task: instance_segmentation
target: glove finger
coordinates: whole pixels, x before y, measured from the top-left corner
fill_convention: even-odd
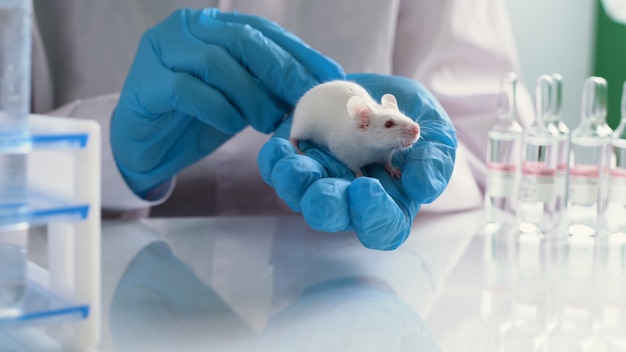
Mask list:
[[[272,174],[275,164],[280,160],[295,153],[293,146],[286,139],[280,138],[272,138],[263,145],[258,154],[257,162],[261,176],[265,182],[272,186]]]
[[[349,180],[337,178],[322,178],[312,183],[306,190],[301,200],[303,217],[308,224],[315,230],[328,232],[349,231],[354,229],[352,225],[348,202],[348,192],[351,181]]]
[[[362,177],[353,181],[348,190],[348,201],[350,212],[350,216],[354,225],[358,239],[366,248],[382,250],[392,250],[398,248],[409,236],[412,219],[388,194],[378,180],[372,178]]]
[[[191,74],[222,93],[227,100],[232,103],[254,128],[262,132],[267,133],[274,131],[291,108],[263,86],[237,61],[223,48],[215,45],[206,44],[198,40],[178,40],[161,47],[161,59],[164,66],[175,72],[183,72]],[[184,56],[180,53],[190,53]]]
[[[261,17],[237,13],[220,13],[215,14],[216,19],[227,22],[243,24],[248,24],[261,32],[265,36],[294,56],[295,59],[302,64],[321,82],[337,79],[343,79],[345,76],[343,69],[333,60],[325,56],[305,43],[299,38],[273,22]]]
[[[405,154],[406,160],[403,172],[402,183],[410,197],[423,204],[431,203],[444,191],[450,179],[455,161],[457,144],[456,133],[452,124],[447,116],[435,101],[430,101],[431,108],[421,108],[417,121],[421,127],[421,133],[420,140]],[[429,104],[425,101],[423,105]]]
[[[196,118],[223,133],[233,135],[242,130],[247,124],[246,120],[218,90],[207,85],[196,77],[186,73],[175,73],[170,71],[161,73],[160,84],[153,84],[137,90],[136,97],[140,105],[150,113],[155,114],[173,110]]]
[[[318,180],[328,176],[324,167],[315,160],[303,155],[295,154],[291,154],[281,159],[277,162],[272,170],[271,183],[280,198],[284,200],[291,209],[298,212],[302,210],[302,198],[312,184]]]
[[[188,16],[189,29],[195,37],[207,43],[215,44],[226,48],[233,57],[237,60],[276,95],[293,107],[303,93],[313,87],[318,81],[317,77],[310,72],[307,68],[296,60],[293,56],[270,39],[264,36],[262,32],[246,24],[221,22],[213,17],[220,12],[214,9],[210,9],[198,12],[182,12]]]
[[[451,177],[455,160],[455,147],[436,142],[422,143],[418,142],[410,152],[406,156],[406,161],[401,180],[405,190],[410,198],[421,204],[425,204],[432,203],[445,189]]]

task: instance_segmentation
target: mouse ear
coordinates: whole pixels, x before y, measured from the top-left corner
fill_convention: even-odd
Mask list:
[[[369,126],[369,117],[371,112],[371,108],[363,98],[359,96],[352,96],[347,103],[347,110],[350,116],[356,121],[360,128],[366,130]]]
[[[382,105],[386,107],[396,109],[394,110],[399,110],[395,96],[389,93],[382,95],[381,101]]]

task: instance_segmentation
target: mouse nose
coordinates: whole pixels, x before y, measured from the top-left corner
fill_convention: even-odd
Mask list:
[[[415,124],[416,125],[412,126],[411,131],[414,136],[415,136],[419,135],[420,131],[419,125]]]

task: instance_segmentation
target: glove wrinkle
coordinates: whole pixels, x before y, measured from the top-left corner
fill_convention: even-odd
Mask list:
[[[350,181],[343,179],[325,178],[314,181],[306,190],[302,199],[302,211],[305,221],[314,229],[327,232],[350,231],[352,230],[348,201],[348,189],[350,185]]]
[[[350,187],[348,196],[351,216],[362,220],[355,223],[356,233],[358,239],[366,248],[382,250],[391,250],[396,249],[405,241],[408,236],[410,225],[407,225],[407,218],[404,213],[397,204],[387,193],[378,180],[370,178],[362,177],[354,181]]]
[[[278,161],[273,168],[271,178],[272,184],[277,185],[275,189],[280,197],[295,211],[301,211],[301,205],[302,199],[306,191],[313,183],[322,178],[327,177],[325,170],[318,164],[303,156],[295,154],[291,154]]]

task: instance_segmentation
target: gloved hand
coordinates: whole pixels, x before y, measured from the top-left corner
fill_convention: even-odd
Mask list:
[[[372,249],[389,250],[399,247],[408,237],[413,219],[423,204],[432,202],[439,196],[447,185],[453,169],[457,142],[454,128],[447,114],[433,96],[417,82],[404,77],[367,74],[357,74],[346,77],[364,86],[379,102],[383,94],[391,93],[396,96],[400,110],[420,124],[422,137],[411,147],[394,153],[393,164],[402,170],[401,180],[392,179],[380,164],[365,167],[365,177],[355,178],[352,172],[325,150],[305,141],[298,143],[305,155],[298,155],[288,140],[292,117],[288,118],[279,128],[273,137],[262,148],[258,156],[258,163],[262,177],[294,211],[302,212],[305,220],[314,229],[327,232],[346,231],[355,231],[358,238],[364,246]]]
[[[263,18],[235,13],[223,13],[215,9],[196,10],[184,9],[175,12],[161,23],[144,33],[111,121],[111,145],[119,169],[132,190],[142,196],[157,186],[168,181],[181,170],[207,155],[232,136],[249,124],[261,132],[273,132],[305,91],[321,81],[345,77],[342,69],[331,60],[325,57],[279,26]]]

